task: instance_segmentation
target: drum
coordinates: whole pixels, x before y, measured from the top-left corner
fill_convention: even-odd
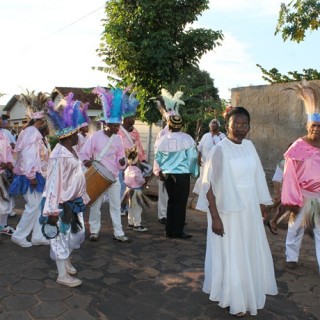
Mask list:
[[[115,179],[110,171],[103,165],[97,161],[93,161],[91,167],[86,170],[85,175],[87,192],[90,198],[90,202],[86,205],[92,205],[103,193],[109,189],[116,180]]]

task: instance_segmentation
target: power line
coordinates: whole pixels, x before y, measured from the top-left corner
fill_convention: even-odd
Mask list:
[[[104,5],[100,7],[83,16],[76,20],[61,28],[45,37],[38,41],[25,47],[18,52],[17,53],[18,56],[20,54],[32,47],[36,44],[38,45],[39,44],[51,38],[57,34],[63,31],[73,25],[86,18],[96,12],[105,7],[104,6]]]

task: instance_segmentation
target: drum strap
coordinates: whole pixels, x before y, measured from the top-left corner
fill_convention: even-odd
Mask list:
[[[107,143],[100,153],[96,158],[95,160],[100,162],[103,157],[107,151],[111,144],[113,140],[114,136],[113,134],[109,139]]]
[[[134,142],[128,131],[121,125],[120,126],[120,130],[124,133],[131,144],[132,147],[134,144]]]

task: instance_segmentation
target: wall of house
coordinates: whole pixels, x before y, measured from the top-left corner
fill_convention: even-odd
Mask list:
[[[297,96],[295,92],[291,90],[283,90],[298,84],[296,83],[286,83],[270,85],[235,88],[231,90],[231,101],[233,106],[239,105],[244,107],[250,112],[251,120],[251,129],[248,135],[248,139],[252,140],[259,154],[269,182],[271,181],[276,165],[283,157],[283,155],[289,144],[298,138],[306,134],[306,116],[302,101]],[[320,81],[312,81],[319,85]]]
[[[154,155],[154,146],[155,140],[159,131],[163,128],[161,128],[161,123],[149,125],[148,124],[138,120],[136,120],[134,125],[140,134],[142,144],[146,153],[147,161],[151,164],[153,163]]]

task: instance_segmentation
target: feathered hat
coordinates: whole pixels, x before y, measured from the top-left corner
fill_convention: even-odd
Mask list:
[[[26,108],[27,109],[26,114],[29,119],[41,119],[45,116],[45,112],[44,111],[50,99],[49,94],[40,92],[37,94],[35,94],[35,91],[29,92],[27,89],[26,94],[21,94],[19,100]]]
[[[285,90],[294,90],[297,94],[299,98],[303,101],[306,113],[308,118],[308,122],[320,122],[320,88],[317,84],[309,83],[305,80],[304,79],[301,83],[292,87],[284,89]]]
[[[122,90],[118,88],[112,89],[105,89],[101,87],[96,87],[92,92],[98,95],[102,104],[103,116],[99,120],[107,123],[111,123],[120,124],[122,121],[122,96],[123,98]]]
[[[179,115],[179,109],[181,105],[185,105],[184,101],[180,99],[182,97],[183,93],[182,91],[178,91],[172,96],[168,90],[164,89],[161,90],[161,96],[159,100],[158,98],[158,106],[159,110],[162,115],[166,120],[172,115]]]
[[[123,119],[128,117],[135,116],[137,108],[139,104],[139,102],[135,97],[136,93],[131,93],[130,96],[127,95],[125,90],[122,101],[122,117]]]
[[[88,102],[84,103],[79,102],[79,108],[80,112],[79,113],[79,117],[78,124],[80,128],[82,128],[88,126],[91,120],[90,119],[87,113],[88,107],[89,107],[89,103]]]
[[[78,131],[79,116],[80,110],[80,102],[73,100],[74,95],[71,91],[64,99],[64,102],[60,103],[56,108],[51,100],[48,104],[47,115],[49,121],[55,130],[56,136],[60,139],[66,138],[66,137],[70,136]]]

